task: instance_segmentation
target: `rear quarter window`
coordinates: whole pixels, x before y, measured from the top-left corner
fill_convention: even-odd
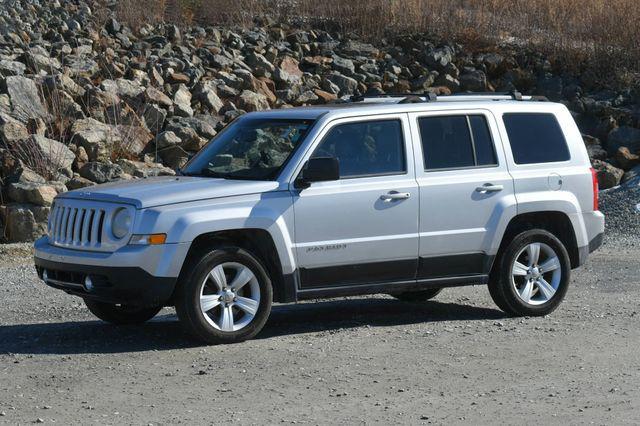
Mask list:
[[[570,154],[565,137],[555,115],[547,113],[506,113],[503,117],[515,163],[520,164],[528,164],[561,162],[570,160]]]

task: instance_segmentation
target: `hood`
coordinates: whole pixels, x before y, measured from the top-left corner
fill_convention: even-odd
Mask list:
[[[139,208],[145,208],[157,206],[225,197],[252,194],[273,191],[279,187],[279,183],[274,181],[246,181],[196,177],[177,176],[173,177],[159,177],[115,182],[84,188],[63,193],[58,197],[67,198],[114,202],[132,204]]]

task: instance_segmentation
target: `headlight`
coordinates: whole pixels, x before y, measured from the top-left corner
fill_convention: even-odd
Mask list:
[[[113,235],[117,239],[121,239],[125,237],[129,232],[131,225],[132,218],[130,212],[126,209],[119,209],[113,217],[111,225]]]

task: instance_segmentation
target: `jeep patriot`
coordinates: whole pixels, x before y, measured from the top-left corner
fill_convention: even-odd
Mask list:
[[[187,163],[178,176],[151,178],[105,184],[57,195],[50,213],[48,234],[35,242],[35,263],[40,278],[49,286],[83,298],[89,310],[100,319],[116,324],[142,323],[154,317],[164,306],[175,306],[179,318],[189,332],[205,343],[234,343],[254,337],[267,321],[273,302],[287,303],[308,299],[385,293],[405,301],[419,302],[433,298],[445,287],[486,284],[497,306],[511,316],[537,316],[549,314],[560,304],[568,290],[571,270],[584,264],[589,254],[603,243],[604,217],[599,211],[597,181],[580,133],[568,109],[560,104],[513,93],[488,95],[470,94],[441,97],[403,95],[370,97],[337,104],[249,113],[235,120]]]

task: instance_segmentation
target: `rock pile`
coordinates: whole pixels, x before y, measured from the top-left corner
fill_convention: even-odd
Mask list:
[[[143,26],[135,33],[112,16],[102,23],[93,12],[102,2],[93,1],[56,0],[52,1],[22,0],[5,3],[0,11],[0,180],[1,186],[0,229],[8,241],[29,241],[45,232],[47,212],[54,196],[60,192],[115,180],[172,174],[229,122],[245,112],[325,103],[356,94],[400,93],[429,91],[439,94],[467,91],[518,91],[542,95],[564,103],[572,110],[585,135],[585,141],[603,188],[615,186],[640,174],[640,98],[632,90],[615,91],[598,86],[590,75],[569,75],[538,53],[521,47],[503,46],[492,51],[472,52],[459,45],[431,39],[423,35],[398,37],[374,45],[340,34],[273,23],[249,29],[202,27],[179,28],[173,25]]]

